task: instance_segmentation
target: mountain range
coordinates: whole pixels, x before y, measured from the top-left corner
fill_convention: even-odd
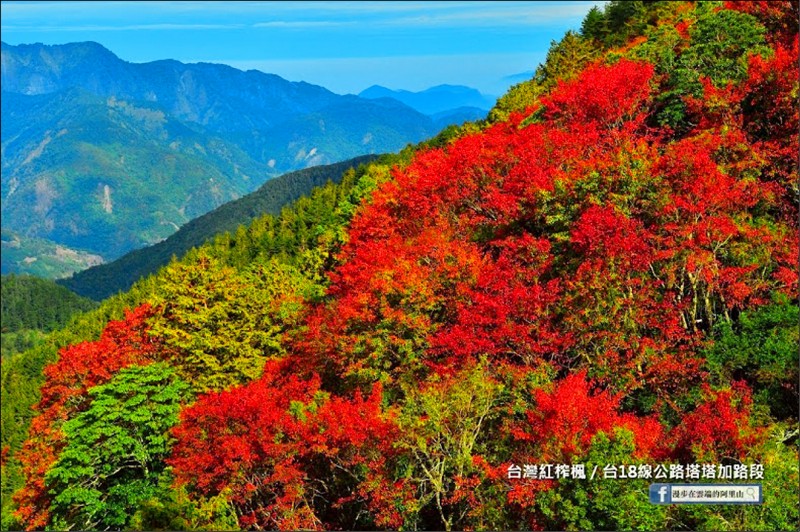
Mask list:
[[[52,46],[2,44],[2,193],[3,272],[32,272],[57,278],[100,262],[112,260],[132,250],[163,240],[191,219],[252,191],[269,179],[285,172],[335,162],[365,154],[390,152],[432,136],[444,126],[476,118],[475,111],[461,109],[463,100],[455,101],[452,107],[425,114],[395,98],[374,99],[336,93],[305,82],[290,82],[275,75],[207,63],[187,64],[169,59],[139,64],[123,61],[98,43],[86,42]]]

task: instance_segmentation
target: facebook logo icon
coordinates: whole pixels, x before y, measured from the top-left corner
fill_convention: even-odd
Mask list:
[[[649,496],[650,502],[654,504],[671,504],[671,492],[669,484],[650,484]]]

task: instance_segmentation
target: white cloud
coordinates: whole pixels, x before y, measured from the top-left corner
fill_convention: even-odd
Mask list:
[[[525,3],[519,2],[503,7],[490,3],[463,10],[449,12],[427,13],[411,16],[388,19],[378,23],[386,25],[412,27],[497,27],[549,25],[556,21],[566,20],[583,17],[593,5],[598,5],[602,2],[571,2],[567,4],[533,3]]]
[[[96,2],[74,1],[40,2],[34,1],[12,2],[3,1],[0,5],[3,16],[24,17],[56,16],[72,19],[89,17],[93,18],[113,16],[124,17],[131,13],[144,14],[181,14],[188,13],[201,14],[206,13],[232,15],[267,15],[277,13],[292,13],[304,16],[314,12],[338,13],[343,12],[379,14],[444,9],[452,9],[459,4],[451,2],[310,2],[245,2],[213,1],[194,2],[176,1],[100,1]]]
[[[355,21],[323,21],[317,20],[295,21],[283,21],[277,20],[275,21],[261,22],[253,24],[251,27],[256,28],[275,28],[298,29],[306,29],[328,27],[350,26],[358,23]]]

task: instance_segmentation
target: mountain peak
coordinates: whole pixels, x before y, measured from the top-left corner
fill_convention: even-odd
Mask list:
[[[412,92],[404,90],[394,90],[378,85],[373,85],[361,92],[358,96],[370,99],[393,98],[424,114],[433,115],[465,107],[475,108],[487,111],[493,106],[496,98],[481,94],[477,89],[462,85],[440,84],[418,92]]]
[[[369,87],[368,88],[363,90],[360,94],[361,94],[373,91],[392,91],[386,87],[376,84],[374,84]]]
[[[68,53],[73,54],[87,55],[92,54],[113,58],[122,61],[112,51],[95,41],[82,41],[62,44],[46,44],[39,42],[35,43],[12,45],[4,42],[2,47],[4,51],[11,51],[15,50],[19,53],[34,51],[41,53],[55,54],[64,55]]]
[[[445,84],[441,84],[429,88],[421,92],[440,92],[444,91],[453,92],[461,92],[480,93],[477,89],[462,85]]]

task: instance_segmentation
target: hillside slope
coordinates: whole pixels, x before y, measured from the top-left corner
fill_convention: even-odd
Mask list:
[[[80,297],[67,289],[57,285],[52,281],[29,276],[17,276],[12,274],[0,276],[0,322],[2,326],[2,338],[0,348],[0,356],[5,357],[28,349],[42,340],[46,333],[66,326],[74,315],[93,309],[96,305],[93,301]]]
[[[189,249],[199,246],[216,235],[227,232],[234,233],[240,225],[249,225],[252,220],[265,214],[277,215],[282,209],[302,196],[310,193],[313,188],[324,185],[328,181],[338,183],[347,169],[356,167],[374,160],[376,156],[367,155],[339,163],[310,168],[289,173],[268,181],[257,190],[238,199],[225,204],[185,224],[177,231],[161,242],[129,253],[112,262],[92,267],[58,282],[78,294],[100,301],[120,291],[126,291],[139,279],[154,273],[174,257],[182,257]]]

